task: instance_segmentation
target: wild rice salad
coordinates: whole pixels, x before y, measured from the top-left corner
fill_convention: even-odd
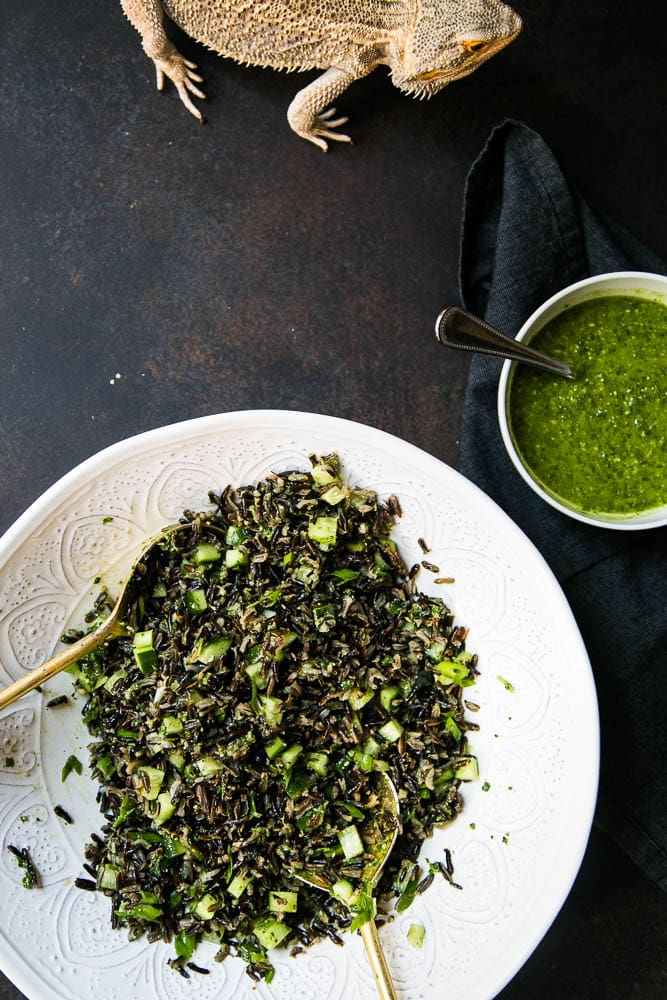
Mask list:
[[[341,930],[372,918],[374,902],[361,874],[372,850],[371,832],[378,819],[378,784],[386,771],[399,791],[402,829],[379,886],[380,895],[396,897],[401,911],[440,873],[451,882],[451,860],[431,862],[426,873],[416,863],[418,851],[435,826],[449,822],[461,808],[459,783],[477,776],[476,760],[467,753],[466,731],[477,727],[464,719],[463,688],[474,682],[477,658],[464,650],[466,634],[441,600],[418,593],[389,533],[401,511],[396,497],[383,504],[373,492],[344,484],[336,455],[311,459],[312,471],[270,475],[263,482],[211,496],[211,512],[183,515],[183,528],[164,537],[138,567],[126,635],[107,643],[76,665],[76,685],[86,694],[83,716],[95,741],[89,747],[106,825],[86,848],[88,885],[112,898],[112,925],[127,927],[131,935],[175,942],[174,967],[206,972],[190,960],[201,939],[217,943],[219,960],[229,953],[242,956],[253,979],[273,977],[268,951],[281,944],[296,952],[325,935],[339,943]],[[336,885],[333,897],[302,883],[294,871],[317,871]],[[102,594],[88,620],[92,630],[106,614],[110,601]]]

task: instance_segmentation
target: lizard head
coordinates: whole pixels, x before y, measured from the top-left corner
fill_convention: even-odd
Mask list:
[[[450,82],[471,73],[481,64],[513,40],[521,31],[522,21],[513,9],[498,0],[417,0],[417,14],[413,29],[409,34],[399,60],[392,61],[392,80],[399,89],[414,96],[430,97]]]

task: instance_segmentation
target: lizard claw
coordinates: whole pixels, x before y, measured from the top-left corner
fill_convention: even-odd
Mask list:
[[[319,147],[325,153],[328,149],[328,141],[351,143],[351,137],[336,130],[349,120],[345,117],[336,117],[336,108],[329,106],[356,78],[353,72],[335,67],[330,67],[319,77],[296,94],[287,111],[288,122],[296,134]]]
[[[165,76],[175,85],[181,101],[188,111],[199,120],[203,122],[203,117],[200,111],[193,103],[189,95],[193,94],[196,98],[205,99],[205,95],[195,84],[203,82],[202,77],[195,73],[196,63],[186,60],[172,45],[162,56],[152,57],[156,70],[156,82],[158,91],[163,91]]]
[[[347,117],[334,118],[337,109],[333,107],[314,115],[308,123],[297,131],[300,136],[318,146],[324,152],[328,152],[328,144],[327,140],[348,143],[352,143],[352,137],[334,130],[350,121]]]

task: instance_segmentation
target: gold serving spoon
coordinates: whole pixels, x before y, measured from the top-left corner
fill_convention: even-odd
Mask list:
[[[385,772],[380,772],[380,779],[377,791],[379,798],[375,820],[375,841],[371,846],[372,858],[367,861],[360,876],[360,884],[366,884],[372,889],[376,888],[382,871],[391,853],[400,830],[400,806],[397,792],[393,782]],[[375,921],[372,919],[362,924],[359,929],[375,980],[378,994],[380,1000],[397,1000],[397,996],[379,937]],[[318,872],[307,870],[298,870],[292,869],[293,876],[306,884],[333,895],[334,883]],[[354,895],[349,902],[354,903]],[[337,894],[336,898],[343,900]]]
[[[127,631],[124,619],[131,602],[132,585],[136,575],[138,565],[146,559],[153,547],[176,531],[192,527],[191,523],[173,525],[164,529],[150,538],[135,561],[129,574],[109,615],[96,629],[57,653],[48,660],[19,679],[0,691],[0,711],[103,644],[106,640],[120,636]]]

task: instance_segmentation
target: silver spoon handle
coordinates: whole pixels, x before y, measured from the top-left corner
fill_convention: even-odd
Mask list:
[[[445,346],[466,351],[487,354],[525,363],[568,378],[574,378],[572,370],[568,364],[545,354],[506,335],[477,317],[457,307],[452,307],[442,310],[435,323],[436,339]]]

